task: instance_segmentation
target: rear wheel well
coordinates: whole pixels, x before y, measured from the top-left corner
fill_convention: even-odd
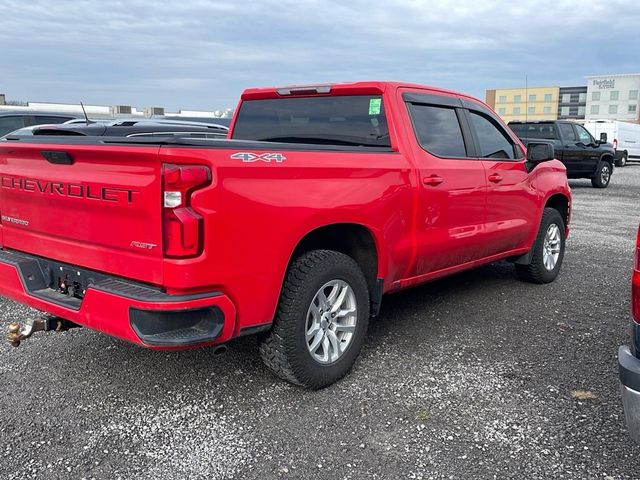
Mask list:
[[[569,201],[567,197],[561,194],[555,194],[550,197],[545,204],[545,208],[552,208],[559,211],[565,223],[565,226],[568,225],[569,207]]]
[[[372,294],[376,291],[377,284],[378,258],[376,244],[372,234],[365,226],[354,224],[335,224],[318,228],[308,233],[297,245],[291,258],[291,262],[306,252],[319,249],[332,250],[345,254],[354,259],[364,274],[369,289]]]

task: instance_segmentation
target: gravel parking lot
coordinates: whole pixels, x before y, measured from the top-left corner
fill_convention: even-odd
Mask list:
[[[251,337],[232,343],[226,356],[214,356],[210,349],[168,354],[144,350],[87,330],[37,335],[18,349],[0,345],[0,449],[0,478],[270,479],[275,478],[339,479],[382,478],[639,478],[640,450],[626,435],[618,386],[616,352],[619,344],[628,342],[630,272],[635,234],[640,218],[640,163],[616,170],[608,190],[593,189],[589,181],[571,181],[574,197],[574,218],[563,271],[558,281],[548,287],[519,283],[510,264],[501,263],[386,297],[380,317],[372,323],[365,349],[352,374],[336,385],[319,392],[307,392],[275,379],[262,365]],[[0,299],[0,317],[3,327],[12,319],[26,316],[28,309]]]

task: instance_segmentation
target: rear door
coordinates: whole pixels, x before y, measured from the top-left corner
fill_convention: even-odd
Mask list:
[[[459,98],[447,95],[406,92],[403,96],[414,132],[409,135],[414,158],[417,165],[419,175],[418,216],[416,229],[417,249],[416,275],[421,275],[456,266],[481,258],[485,255],[483,238],[485,217],[486,187],[485,171],[482,162],[475,158],[472,142]]]
[[[153,283],[162,283],[162,251],[161,180],[157,146],[68,145],[36,143],[3,142],[0,146],[0,188],[1,236],[3,247],[57,260],[82,267]]]
[[[464,111],[468,117],[478,156],[484,166],[487,182],[487,201],[485,243],[485,256],[496,255],[526,247],[533,231],[537,230],[539,219],[538,197],[534,182],[534,174],[530,174],[526,166],[524,153],[514,138],[504,127],[495,114],[481,105],[473,102],[464,102],[468,109]]]

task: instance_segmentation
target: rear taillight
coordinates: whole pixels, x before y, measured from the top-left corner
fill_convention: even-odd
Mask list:
[[[191,208],[191,196],[197,190],[211,183],[211,172],[208,167],[187,165],[163,164],[163,233],[164,253],[166,257],[180,258],[196,256],[202,252],[203,244],[203,221],[201,216]]]
[[[617,139],[614,139],[613,141],[613,145],[614,149],[617,149],[618,143]]]
[[[640,229],[639,227],[637,240],[636,245],[635,257],[634,262],[634,270],[632,280],[632,313],[634,320],[638,323],[640,323]]]

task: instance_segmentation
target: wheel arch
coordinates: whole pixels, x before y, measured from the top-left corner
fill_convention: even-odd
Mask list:
[[[561,193],[555,193],[548,197],[545,203],[544,208],[553,208],[557,210],[561,214],[566,226],[568,226],[570,218],[570,205],[571,207],[570,199],[565,195]]]
[[[287,268],[298,257],[309,251],[320,249],[334,250],[349,256],[354,259],[361,269],[365,277],[371,298],[372,314],[377,314],[379,307],[383,289],[383,278],[382,273],[384,264],[378,239],[371,229],[361,224],[355,223],[336,223],[317,227],[305,234],[298,242],[291,254]]]

